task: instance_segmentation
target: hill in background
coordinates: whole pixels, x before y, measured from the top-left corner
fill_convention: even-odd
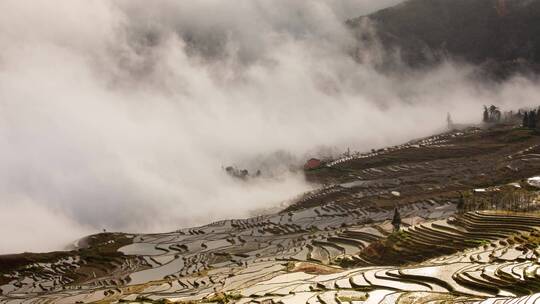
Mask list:
[[[429,66],[448,58],[482,66],[489,73],[503,78],[515,72],[540,72],[540,0],[517,0],[511,1],[495,0],[410,0],[396,6],[381,10],[370,15],[356,18],[347,22],[356,32],[361,45],[375,41],[381,44],[383,48],[393,54],[399,53],[401,58],[406,65],[413,67]],[[366,24],[375,29],[376,39],[365,31]],[[388,55],[384,64],[388,65],[390,56]]]

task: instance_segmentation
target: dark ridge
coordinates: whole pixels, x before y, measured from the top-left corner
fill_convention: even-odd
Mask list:
[[[359,41],[359,49],[367,44],[375,42],[380,43],[387,52],[384,66],[395,65],[391,58],[398,53],[405,65],[416,68],[434,65],[446,59],[450,59],[479,65],[485,71],[492,75],[506,77],[517,72],[535,73],[540,71],[540,0],[534,0],[410,0],[396,6],[381,10],[370,15],[348,20],[347,24],[354,30]]]

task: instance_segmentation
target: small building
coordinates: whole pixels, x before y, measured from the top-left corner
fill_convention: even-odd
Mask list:
[[[318,168],[321,167],[322,163],[321,160],[315,158],[311,158],[305,163],[304,168],[306,170],[313,170]]]

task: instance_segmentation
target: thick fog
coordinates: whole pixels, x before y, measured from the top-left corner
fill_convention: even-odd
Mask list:
[[[0,144],[0,253],[60,249],[81,236],[106,229],[110,231],[145,232],[167,231],[227,218],[243,218],[258,210],[279,206],[314,186],[306,183],[302,174],[289,168],[301,165],[307,157],[342,152],[349,148],[364,151],[443,130],[448,111],[456,122],[474,122],[480,119],[481,105],[494,103],[509,108],[533,103],[539,92],[531,80],[515,78],[501,84],[484,84],[471,80],[475,68],[448,63],[428,71],[379,74],[372,66],[386,51],[373,47],[361,49],[362,65],[350,55],[357,43],[343,21],[400,2],[396,0],[345,0],[303,1],[278,0],[88,1],[36,1],[2,0],[0,4]],[[229,165],[262,171],[262,177],[245,182],[229,177],[222,168]]]

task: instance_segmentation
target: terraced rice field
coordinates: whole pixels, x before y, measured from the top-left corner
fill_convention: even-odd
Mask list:
[[[312,304],[357,303],[535,303],[540,291],[540,220],[538,192],[529,178],[540,172],[539,152],[540,137],[531,136],[516,142],[510,140],[520,129],[506,127],[492,130],[475,129],[447,133],[379,151],[335,160],[318,170],[306,173],[309,179],[325,184],[320,189],[304,195],[283,212],[246,219],[224,220],[204,226],[157,234],[137,234],[107,233],[90,236],[80,242],[81,247],[73,251],[42,254],[26,254],[0,257],[0,303],[32,303],[203,302]],[[391,223],[397,205],[401,218],[401,230],[396,232]]]

